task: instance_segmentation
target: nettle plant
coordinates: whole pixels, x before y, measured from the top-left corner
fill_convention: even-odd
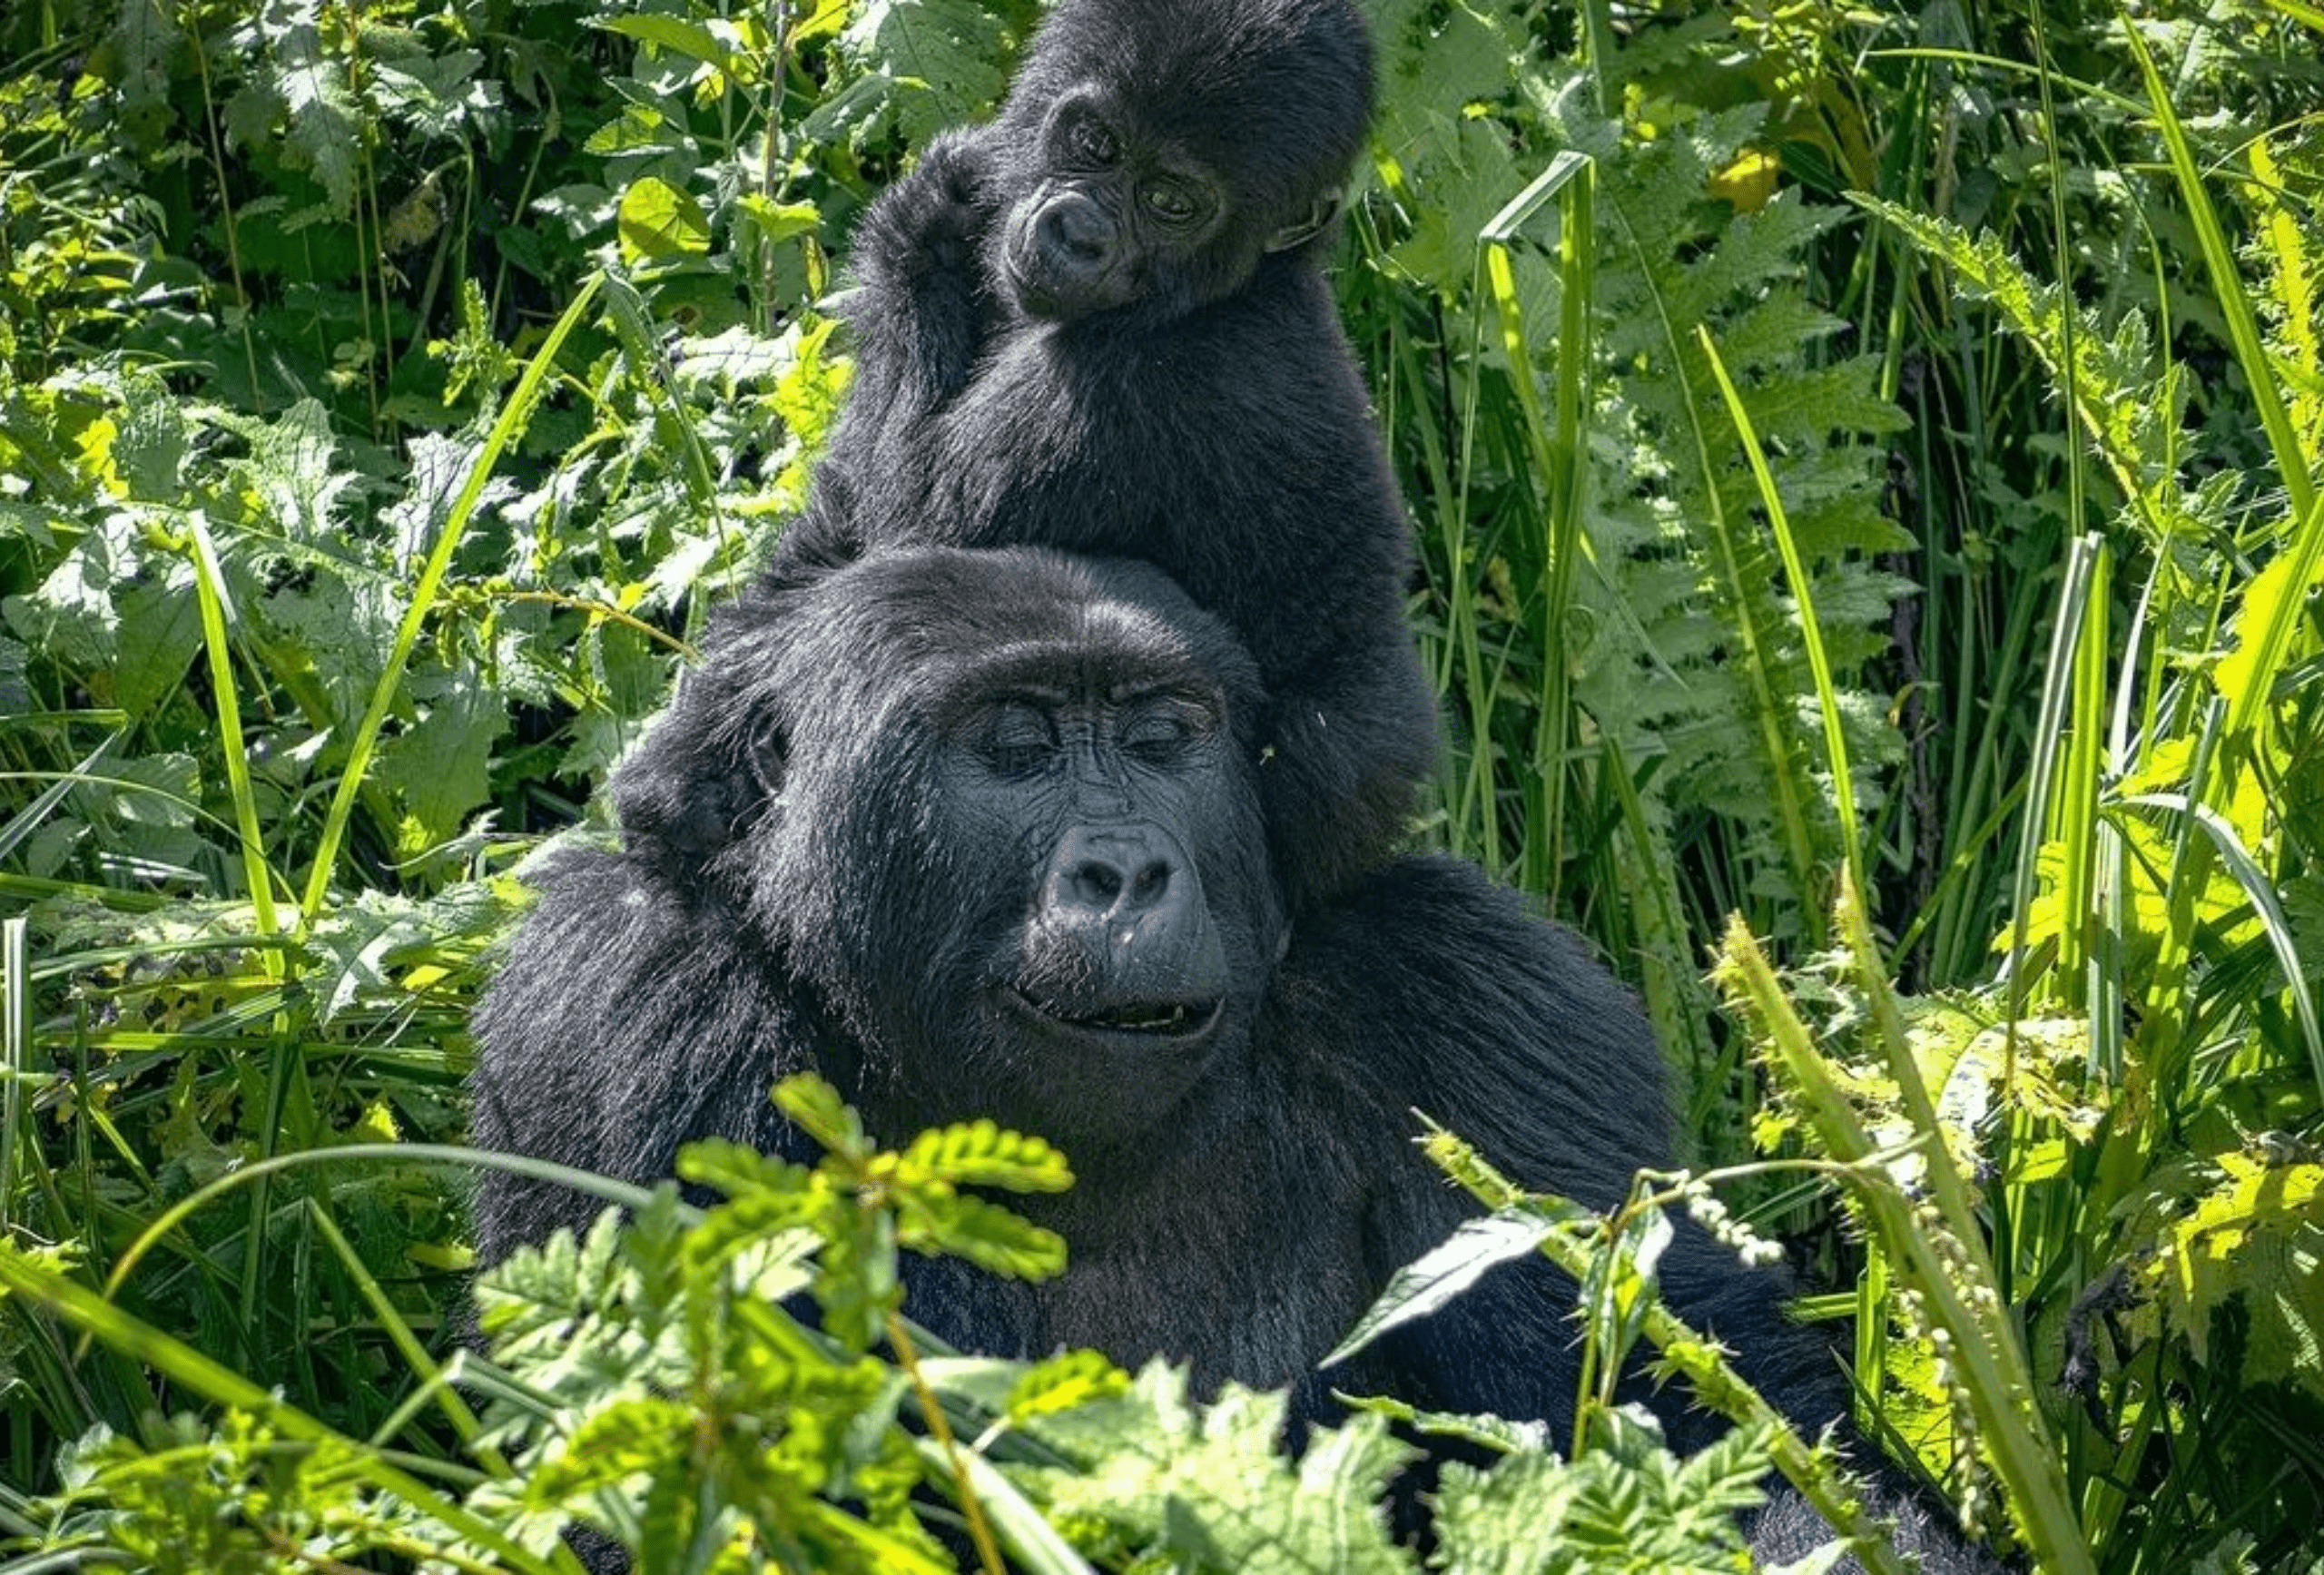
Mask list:
[[[905,1318],[899,1253],[950,1254],[994,1274],[1039,1280],[1063,1272],[1066,1244],[982,1194],[1058,1191],[1073,1180],[1065,1158],[1044,1142],[979,1121],[926,1132],[898,1151],[877,1150],[828,1085],[800,1076],[775,1088],[779,1107],[828,1149],[811,1167],[714,1141],[684,1151],[682,1176],[723,1198],[710,1207],[556,1171],[623,1200],[586,1235],[520,1250],[478,1282],[478,1345],[438,1367],[409,1344],[419,1383],[405,1409],[434,1408],[455,1446],[428,1457],[342,1433],[114,1309],[36,1255],[0,1250],[0,1284],[143,1358],[223,1410],[213,1423],[183,1415],[138,1442],[98,1426],[65,1452],[58,1491],[8,1512],[30,1548],[169,1572],[310,1570],[386,1552],[435,1570],[576,1570],[568,1531],[611,1541],[646,1570],[941,1570],[954,1568],[1419,1570],[1423,1557],[1396,1535],[1394,1505],[1410,1508],[1418,1437],[1452,1437],[1486,1464],[1444,1463],[1433,1491],[1433,1568],[1745,1568],[1736,1515],[1757,1505],[1771,1457],[1845,1516],[1846,1482],[1733,1378],[1716,1351],[1655,1305],[1651,1268],[1667,1205],[1702,1189],[1683,1177],[1649,1184],[1612,1219],[1515,1192],[1452,1138],[1433,1139],[1448,1170],[1499,1208],[1400,1280],[1340,1354],[1453,1295],[1495,1261],[1541,1248],[1581,1271],[1590,1379],[1571,1456],[1550,1448],[1545,1429],[1357,1399],[1347,1420],[1285,1451],[1284,1396],[1230,1386],[1208,1402],[1190,1397],[1184,1373],[1157,1359],[1134,1376],[1088,1351],[1028,1363],[943,1353]],[[1612,1403],[1614,1375],[1642,1333],[1740,1426],[1693,1459],[1672,1457],[1645,1412]],[[1827,1566],[1840,1543],[1796,1569]]]

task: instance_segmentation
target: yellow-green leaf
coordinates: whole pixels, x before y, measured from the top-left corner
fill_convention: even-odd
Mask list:
[[[646,176],[631,185],[622,197],[618,212],[618,236],[624,261],[634,264],[643,261],[665,261],[706,253],[710,244],[710,224],[696,199],[656,177]]]

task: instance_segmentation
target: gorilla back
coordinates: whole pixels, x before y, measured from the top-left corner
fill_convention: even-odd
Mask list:
[[[1043,27],[996,122],[938,140],[867,214],[853,242],[858,381],[819,478],[814,507],[783,537],[775,572],[805,576],[880,543],[1044,546],[1151,561],[1230,625],[1258,664],[1271,704],[1261,739],[1273,753],[1262,787],[1279,871],[1296,908],[1375,863],[1401,837],[1434,753],[1434,705],[1403,615],[1410,535],[1320,263],[1370,111],[1370,44],[1348,0],[1064,0]]]

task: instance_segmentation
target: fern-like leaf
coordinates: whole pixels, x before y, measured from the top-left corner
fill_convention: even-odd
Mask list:
[[[906,1164],[958,1186],[990,1186],[1019,1193],[1065,1191],[1074,1180],[1065,1157],[1042,1139],[1001,1128],[989,1118],[924,1131],[902,1153]]]

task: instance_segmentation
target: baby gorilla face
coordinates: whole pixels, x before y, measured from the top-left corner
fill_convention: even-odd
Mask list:
[[[1078,91],[1056,105],[1039,135],[1038,168],[997,229],[998,275],[1026,316],[1064,321],[1118,308],[1199,276],[1229,273],[1217,283],[1230,289],[1239,284],[1226,258],[1204,255],[1236,226],[1225,185],[1208,168],[1148,133],[1112,95],[1093,85]],[[1246,278],[1255,250],[1240,271]]]
[[[1328,227],[1363,137],[1370,104],[1370,54],[1360,20],[1341,0],[1113,0],[1059,6],[1044,27],[999,120],[989,200],[997,212],[989,236],[986,273],[1022,317],[1063,323],[1119,311],[1151,326],[1244,289],[1266,254],[1302,247]]]

